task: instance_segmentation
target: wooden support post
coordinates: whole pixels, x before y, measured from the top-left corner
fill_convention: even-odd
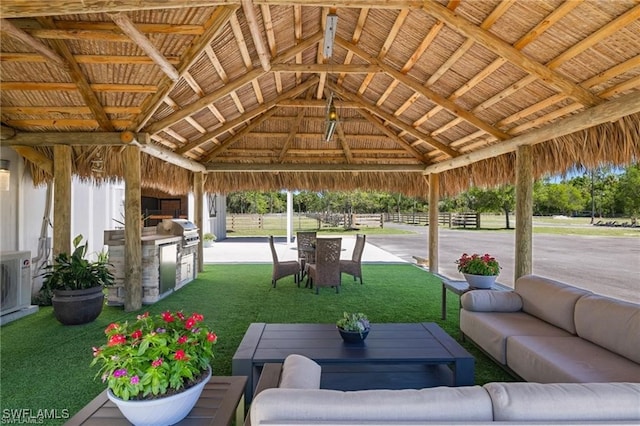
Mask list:
[[[438,273],[438,243],[439,223],[438,219],[439,215],[439,210],[438,206],[439,202],[439,174],[429,174],[429,237],[429,271],[433,273]]]
[[[62,252],[71,253],[71,195],[72,173],[72,151],[70,146],[62,145],[56,145],[54,148],[54,199],[53,230],[53,256],[55,257]]]
[[[125,293],[124,309],[127,313],[140,309],[142,305],[142,229],[141,190],[140,149],[136,146],[126,146],[123,151],[125,190],[125,277],[124,285]]]
[[[521,146],[517,148],[516,171],[516,200],[515,255],[514,282],[520,277],[532,273],[532,226],[533,204],[533,167],[532,146]]]
[[[194,216],[195,224],[199,229],[200,239],[201,243],[198,245],[197,268],[198,272],[202,272],[204,263],[203,238],[203,229],[204,223],[203,219],[204,199],[204,174],[201,172],[195,172],[193,179],[194,201],[195,214]]]

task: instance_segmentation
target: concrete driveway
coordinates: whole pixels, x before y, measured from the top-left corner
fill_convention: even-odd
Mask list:
[[[634,302],[640,304],[640,238],[587,236],[544,234],[533,234],[533,273],[561,281],[602,294]],[[455,263],[462,253],[489,253],[497,258],[502,268],[498,281],[509,286],[513,286],[515,255],[514,251],[515,235],[513,230],[480,231],[440,228],[439,237],[439,273],[454,278],[463,279]],[[386,223],[385,226],[407,229],[417,234],[393,235],[367,235],[367,242],[407,261],[415,263],[413,255],[428,258],[428,227]]]

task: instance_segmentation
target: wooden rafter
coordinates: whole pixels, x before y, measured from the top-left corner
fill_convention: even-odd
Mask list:
[[[207,23],[205,32],[195,40],[184,54],[178,67],[177,66],[178,74],[188,70],[197,59],[206,46],[210,44],[211,40],[217,36],[232,15],[233,17],[238,6],[217,7]],[[176,82],[166,77],[159,85],[153,96],[146,100],[143,105],[143,113],[138,116],[133,127],[137,130],[143,128],[146,123],[160,106],[165,98],[175,86]]]
[[[300,109],[295,118],[291,122],[290,130],[286,138],[283,146],[278,156],[278,162],[282,163],[287,152],[291,144],[295,138],[299,128],[301,122],[304,117],[305,113],[305,109]],[[313,92],[311,90],[307,90],[306,100],[310,100],[312,96]]]
[[[423,7],[427,12],[488,49],[501,56],[520,68],[587,106],[598,105],[602,100],[583,88],[573,83],[566,78],[526,56],[510,45],[491,33],[475,25],[444,7],[432,2],[425,2]]]
[[[265,44],[258,22],[253,3],[251,0],[241,0],[242,6],[252,37],[261,65],[264,71],[270,71],[270,62],[271,56]]]

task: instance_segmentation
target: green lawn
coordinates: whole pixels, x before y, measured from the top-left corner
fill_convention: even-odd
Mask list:
[[[0,398],[2,409],[69,410],[72,415],[104,389],[104,384],[93,378],[98,368],[90,368],[93,347],[104,343],[104,329],[110,322],[134,319],[136,315],[147,310],[153,313],[169,309],[203,313],[206,322],[219,336],[213,368],[215,375],[231,375],[231,359],[249,324],[253,322],[284,323],[333,323],[346,311],[360,311],[366,313],[373,324],[385,322],[436,322],[459,341],[458,298],[452,295],[448,299],[447,321],[440,321],[440,282],[428,272],[409,264],[385,265],[363,264],[364,285],[356,284],[345,274],[341,291],[338,295],[331,289],[321,289],[319,296],[311,290],[297,287],[291,277],[281,279],[274,290],[271,286],[271,265],[208,265],[195,281],[154,305],[146,306],[139,312],[126,313],[119,307],[106,307],[98,319],[92,323],[79,326],[62,326],[54,318],[50,307],[42,307],[39,312],[3,326],[0,330],[1,387]],[[514,380],[469,343],[462,343],[476,358],[476,382],[481,383]]]

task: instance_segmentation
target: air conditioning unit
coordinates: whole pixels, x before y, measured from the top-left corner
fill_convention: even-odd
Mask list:
[[[32,285],[31,272],[31,253],[28,251],[2,251],[0,255],[0,314],[3,318],[3,323],[6,315],[31,307],[31,289]]]

